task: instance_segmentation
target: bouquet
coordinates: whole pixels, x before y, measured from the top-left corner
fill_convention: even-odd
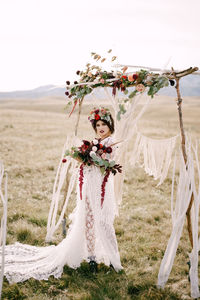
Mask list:
[[[106,173],[111,172],[115,175],[117,172],[121,173],[122,171],[122,166],[118,164],[116,164],[114,160],[110,160],[107,158],[107,154],[111,154],[112,152],[112,145],[108,147],[105,146],[101,144],[99,139],[95,139],[91,142],[87,141],[88,140],[83,140],[83,144],[79,147],[73,147],[65,152],[65,156],[70,156],[75,159],[76,159],[84,164],[89,166],[94,165],[100,167],[102,174]],[[62,162],[64,163],[67,161],[65,157]]]

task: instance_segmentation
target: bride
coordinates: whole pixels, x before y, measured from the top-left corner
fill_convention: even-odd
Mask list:
[[[108,266],[112,265],[116,271],[122,270],[115,232],[113,225],[117,209],[114,194],[114,185],[113,174],[109,172],[102,174],[100,167],[93,164],[89,165],[82,163],[79,170],[79,181],[77,185],[77,200],[76,207],[70,216],[71,224],[66,237],[56,246],[39,247],[18,243],[11,245],[7,245],[5,251],[5,265],[4,274],[10,283],[24,281],[30,278],[34,278],[38,280],[46,280],[52,275],[57,278],[61,277],[64,265],[67,265],[72,268],[77,268],[84,260],[95,266],[97,263],[103,263]],[[108,161],[112,159],[116,147],[111,136],[114,131],[114,122],[109,110],[104,108],[100,108],[92,110],[88,118],[97,136],[93,141],[93,155],[96,150],[96,154]],[[98,144],[100,148],[94,146]]]

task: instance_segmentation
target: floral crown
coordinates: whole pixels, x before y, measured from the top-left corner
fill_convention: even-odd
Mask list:
[[[94,108],[90,113],[88,117],[88,119],[90,122],[94,122],[96,119],[96,121],[98,120],[107,121],[111,126],[112,122],[111,118],[111,114],[109,110],[109,109],[102,107],[98,107],[100,108]]]

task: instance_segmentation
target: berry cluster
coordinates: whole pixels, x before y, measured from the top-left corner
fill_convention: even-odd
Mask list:
[[[83,180],[84,176],[83,171],[83,164],[81,164],[79,174],[79,182],[80,194],[80,198],[82,201],[82,192]]]
[[[101,187],[101,207],[103,207],[104,198],[105,194],[105,187],[108,180],[109,174],[110,176],[110,172],[109,169],[106,173],[106,175],[104,177]]]

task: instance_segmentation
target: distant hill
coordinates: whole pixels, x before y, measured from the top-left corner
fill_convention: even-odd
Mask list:
[[[58,87],[54,85],[44,85],[46,86],[41,86],[37,88],[29,90],[23,90],[7,92],[0,92],[0,99],[14,99],[21,98],[19,99],[25,98],[29,98],[33,99],[36,98],[40,98],[48,96],[63,96],[64,98],[65,94],[66,88]]]
[[[29,98],[33,99],[45,97],[49,96],[54,97],[66,97],[65,94],[66,88],[59,87],[54,85],[46,85],[30,90],[24,90],[8,92],[0,92],[0,99],[18,99],[18,98],[22,99]],[[181,91],[181,95],[184,96],[200,96],[200,76],[198,75],[188,75],[190,76],[183,77],[180,82]],[[169,86],[169,87],[164,88],[158,93],[161,95],[172,96],[176,96],[176,92],[174,88],[174,87]],[[101,98],[105,98],[105,95],[103,91],[99,90],[98,89],[97,95]]]
[[[180,87],[181,95],[184,96],[200,96],[200,75],[189,75],[180,79]],[[174,87],[170,86],[165,88],[159,91],[160,96],[161,95],[174,96],[176,96],[176,91]]]

